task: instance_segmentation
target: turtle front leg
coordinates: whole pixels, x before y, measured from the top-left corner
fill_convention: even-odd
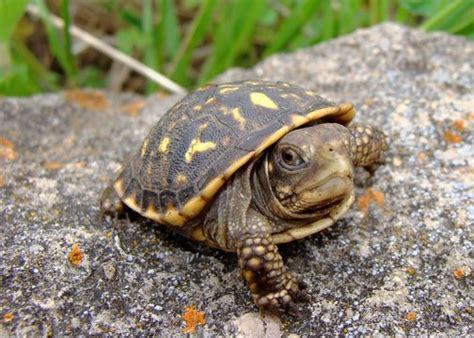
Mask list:
[[[272,312],[277,312],[281,313],[287,311],[297,314],[297,310],[295,302],[303,293],[300,288],[301,284],[288,271],[276,246],[273,242],[270,233],[264,230],[269,228],[266,218],[257,212],[250,209],[247,214],[247,226],[237,249],[239,260],[239,264],[242,276],[252,293],[253,299],[255,303],[259,308]]]
[[[372,174],[378,166],[385,163],[385,152],[388,150],[387,137],[381,130],[369,124],[353,124],[349,126],[350,140],[350,147],[351,155],[354,166],[361,166],[368,170]]]

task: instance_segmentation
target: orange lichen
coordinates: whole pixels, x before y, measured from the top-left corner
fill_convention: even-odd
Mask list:
[[[373,190],[374,189],[368,189],[365,194],[364,194],[358,198],[358,203],[359,209],[365,213],[367,213],[369,206],[373,203],[374,203],[380,207],[384,206],[384,195],[382,192]]]
[[[456,268],[453,272],[455,278],[458,279],[458,280],[463,278],[464,276],[465,278],[465,272],[463,268]]]
[[[145,100],[137,100],[132,102],[131,102],[123,106],[122,109],[124,111],[129,115],[133,117],[138,116],[140,112],[143,108],[145,106],[146,102]]]
[[[196,331],[196,326],[199,325],[205,325],[206,323],[205,317],[205,313],[196,309],[194,305],[192,305],[185,308],[185,312],[184,313],[181,317],[186,323],[186,327],[183,329],[183,333],[195,333]]]
[[[52,161],[53,162],[45,162],[43,163],[43,167],[48,170],[58,170],[64,167],[64,164],[60,162],[56,162]]]
[[[414,276],[412,277],[416,276],[417,272],[416,271],[413,267],[409,267],[405,270],[410,276]]]
[[[467,124],[465,120],[460,119],[453,121],[453,127],[459,131],[462,132],[466,129],[466,124]]]
[[[2,158],[8,160],[16,160],[18,156],[17,152],[15,151],[15,147],[13,143],[7,139],[1,136],[0,137],[0,158]]]
[[[407,313],[406,318],[408,321],[412,321],[416,320],[417,317],[417,313],[413,311],[411,311]]]
[[[461,142],[462,140],[460,135],[456,133],[449,130],[447,130],[443,135],[444,138],[446,142],[456,144]]]
[[[91,110],[96,111],[100,111],[104,110],[109,106],[109,102],[105,95],[97,91],[85,90],[76,89],[74,90],[70,90],[66,92],[65,97],[68,102],[74,103],[78,105],[82,108]]]
[[[74,266],[78,266],[82,263],[84,256],[84,255],[79,245],[75,243],[76,244],[73,244],[72,248],[68,255],[69,262]]]
[[[4,323],[5,322],[11,322],[14,318],[14,317],[13,313],[9,312],[7,314],[6,312],[3,316]]]

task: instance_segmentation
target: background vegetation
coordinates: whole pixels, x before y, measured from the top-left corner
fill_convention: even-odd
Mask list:
[[[191,88],[210,79],[231,66],[250,66],[269,55],[316,44],[351,32],[360,27],[365,27],[389,20],[431,31],[440,30],[474,39],[474,0],[287,0],[144,0],[140,1],[120,0],[83,1],[63,0],[50,1],[40,0],[0,0],[0,95],[24,95],[73,87],[96,87],[147,93],[160,89],[157,85],[114,60],[71,36],[68,28],[73,24],[79,27],[161,73],[186,88]],[[65,27],[60,30],[51,24],[51,13],[64,19]],[[32,15],[27,9],[32,5],[39,9],[39,16]]]

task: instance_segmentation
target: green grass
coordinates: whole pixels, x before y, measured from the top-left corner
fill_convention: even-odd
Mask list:
[[[116,28],[112,35],[116,47],[166,76],[184,87],[191,88],[208,81],[230,67],[239,66],[247,67],[272,54],[313,45],[351,32],[360,27],[366,27],[389,20],[397,22],[427,31],[443,31],[464,36],[469,39],[474,39],[474,0],[335,0],[331,1],[297,0],[181,0],[143,0],[139,2],[130,2],[118,0],[103,0],[90,3],[107,11],[111,16]],[[44,32],[42,36],[47,45],[47,58],[38,56],[31,47],[31,37],[42,38],[39,34],[34,35],[37,26],[32,19],[24,16],[27,0],[0,0],[0,91],[0,95],[24,95],[63,88],[105,86],[108,70],[105,65],[83,64],[83,55],[73,53],[73,40],[68,29],[73,23],[70,0],[60,0],[54,13],[63,19],[65,27],[59,30],[50,23],[50,10],[44,0],[31,0],[39,9]],[[139,90],[149,93],[160,88],[154,83],[148,82]]]

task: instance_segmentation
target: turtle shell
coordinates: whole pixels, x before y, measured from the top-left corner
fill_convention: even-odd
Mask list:
[[[199,215],[220,189],[239,168],[256,158],[269,147],[290,131],[299,127],[321,121],[327,121],[348,124],[355,114],[351,104],[336,105],[308,90],[282,82],[246,81],[217,85],[210,85],[199,89],[185,97],[168,111],[151,130],[143,142],[141,148],[132,160],[123,166],[114,183],[114,187],[121,200],[129,207],[144,216],[160,223],[176,226],[182,226],[189,220]]]

